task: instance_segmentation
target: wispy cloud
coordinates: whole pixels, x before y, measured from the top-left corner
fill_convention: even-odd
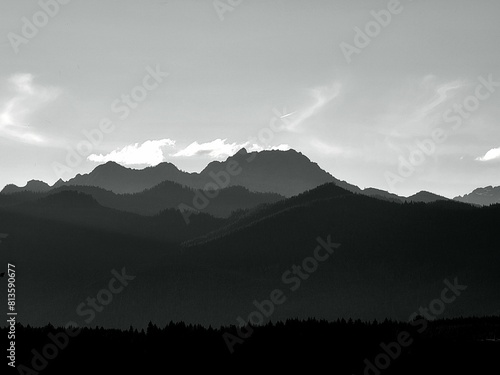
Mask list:
[[[344,152],[343,148],[336,146],[328,144],[322,141],[317,139],[313,139],[310,143],[316,150],[323,154],[328,155],[340,155],[344,153]]]
[[[0,103],[0,135],[5,137],[23,142],[35,144],[43,144],[47,140],[35,130],[33,126],[29,123],[33,113],[47,103],[56,99],[60,94],[61,90],[53,87],[43,87],[34,83],[34,76],[28,72],[23,74],[15,74],[9,78],[6,86],[9,91],[6,96],[10,97],[4,103]]]
[[[484,162],[489,161],[496,160],[500,160],[500,147],[498,148],[494,148],[488,151],[484,156],[476,158],[475,160]]]
[[[385,136],[386,146],[395,151],[400,152],[413,145],[416,138],[424,136],[429,136],[434,128],[443,124],[443,115],[456,101],[461,89],[467,86],[466,82],[457,80],[440,83],[434,75],[429,75],[414,83],[409,91],[397,92],[397,96],[393,95],[385,100],[390,104],[379,114],[373,116],[373,125],[377,132]]]
[[[456,90],[462,88],[465,84],[462,82],[457,80],[455,81],[438,84],[435,82],[437,77],[430,75],[424,78],[423,83],[424,89],[430,89],[431,95],[434,93],[433,97],[424,105],[417,111],[418,117],[424,117],[453,96],[449,91]]]
[[[247,150],[251,152],[255,151],[259,152],[262,151],[275,150],[286,151],[292,148],[286,144],[282,144],[275,146],[268,146],[264,147],[255,143],[251,144],[250,142],[239,143],[235,142],[229,144],[226,139],[217,139],[213,141],[200,144],[195,141],[185,148],[172,155],[174,157],[182,157],[205,156],[216,159],[223,159],[233,155],[243,148],[247,148]]]
[[[160,140],[149,140],[141,144],[137,143],[123,147],[123,148],[115,150],[106,155],[98,154],[100,155],[94,154],[88,156],[88,161],[99,162],[105,162],[112,161],[126,165],[149,165],[154,166],[164,161],[163,147],[168,146],[172,147],[175,145],[175,141],[168,139],[162,139]]]
[[[257,151],[257,152],[274,150],[283,151],[287,151],[291,149],[291,147],[287,144],[282,144],[275,146],[271,146],[263,147],[259,145],[255,144],[251,144],[253,145],[248,146],[248,151],[252,152]]]
[[[337,82],[330,86],[319,87],[309,90],[309,94],[312,98],[314,100],[312,104],[303,109],[299,111],[294,112],[293,118],[289,125],[287,126],[287,130],[292,131],[300,131],[299,127],[307,120],[319,112],[324,106],[330,102],[340,94],[341,88],[341,84]]]
[[[185,148],[172,155],[172,156],[177,157],[207,156],[214,158],[222,158],[234,155],[238,151],[243,147],[247,146],[248,142],[240,144],[235,142],[231,143],[227,143],[227,139],[217,139],[213,141],[200,144],[196,141],[192,143]]]

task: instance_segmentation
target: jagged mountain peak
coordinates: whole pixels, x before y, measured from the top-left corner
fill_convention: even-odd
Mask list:
[[[472,191],[471,193],[460,196],[455,197],[454,200],[461,202],[466,203],[477,205],[487,205],[496,204],[500,203],[500,186],[495,187],[491,185],[483,188],[478,188]]]

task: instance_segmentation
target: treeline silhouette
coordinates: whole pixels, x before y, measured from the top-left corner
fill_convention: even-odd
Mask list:
[[[150,322],[146,329],[129,328],[125,330],[83,327],[77,336],[69,339],[66,346],[58,351],[56,357],[47,361],[45,368],[39,373],[56,374],[88,374],[109,372],[114,374],[164,373],[176,370],[217,370],[222,373],[250,371],[267,372],[271,370],[306,370],[313,372],[323,369],[333,374],[487,374],[489,366],[498,366],[498,355],[500,351],[500,341],[492,340],[500,335],[500,316],[478,318],[458,318],[445,320],[425,321],[426,329],[422,330],[420,325],[388,320],[367,322],[340,319],[333,322],[311,319],[302,321],[295,319],[253,327],[248,337],[233,347],[235,353],[231,354],[224,339],[224,334],[239,335],[235,326],[215,328],[172,322],[161,328]],[[65,331],[63,327],[56,328],[51,325],[39,328],[18,325],[16,336],[16,364],[32,368],[33,350],[42,354],[44,346],[53,342],[48,337]],[[373,366],[367,370],[367,362],[373,363],[380,353],[385,353],[380,344],[391,346],[401,332],[407,332],[413,341],[396,356],[394,351],[388,367],[382,370]],[[7,328],[1,328],[1,334],[7,336]]]

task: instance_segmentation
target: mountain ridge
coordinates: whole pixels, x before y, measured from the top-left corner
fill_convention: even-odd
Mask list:
[[[458,196],[453,199],[465,203],[466,203],[484,206],[500,203],[500,186],[495,187],[491,185],[483,188],[477,188],[470,193],[462,196]]]
[[[335,183],[349,191],[396,202],[416,201],[421,202],[430,202],[450,199],[424,190],[407,197],[397,195],[381,189],[369,187],[364,189],[336,178],[300,152],[291,149],[286,151],[272,150],[248,152],[244,147],[224,161],[211,161],[199,172],[187,172],[180,170],[174,163],[162,162],[155,166],[138,169],[129,168],[112,161],[97,166],[88,174],[78,174],[67,181],[60,179],[51,186],[42,181],[32,180],[22,187],[11,184],[4,187],[0,194],[11,194],[23,192],[45,192],[65,186],[94,186],[120,194],[132,194],[151,189],[165,181],[171,181],[193,189],[218,188],[230,186],[242,186],[253,192],[266,193],[274,193],[287,197],[294,196],[326,183]],[[456,201],[479,205],[487,205],[500,203],[500,187],[489,186],[484,188],[478,188],[470,193],[452,199]]]

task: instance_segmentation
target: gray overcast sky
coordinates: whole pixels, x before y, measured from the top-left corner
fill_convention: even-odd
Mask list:
[[[401,0],[397,8],[393,0],[245,0],[231,7],[228,0],[210,0],[77,0],[48,9],[54,14],[44,17],[38,1],[4,0],[0,1],[0,187],[8,183],[23,185],[31,178],[54,183],[58,178],[52,163],[65,165],[69,147],[74,150],[84,138],[82,130],[96,129],[103,118],[110,119],[115,129],[61,177],[65,179],[90,171],[98,164],[110,159],[138,169],[166,160],[187,171],[198,171],[213,159],[223,159],[244,145],[254,150],[290,147],[300,151],[336,177],[363,187],[376,187],[407,196],[424,189],[450,197],[487,185],[500,185],[500,85],[480,83],[479,77],[500,83],[500,2],[496,0]],[[283,128],[273,131],[270,142],[257,138],[276,116],[275,110],[289,114]],[[137,89],[149,73],[148,67],[170,74],[158,84],[151,78],[145,82],[151,90]],[[128,114],[123,108],[122,95],[130,95],[135,88],[136,95],[147,92],[140,103],[130,102]],[[360,45],[356,27],[374,35]],[[398,171],[402,160],[414,155],[410,170]],[[419,141],[428,151],[420,161],[417,155]],[[439,143],[431,139],[441,131],[447,139]],[[25,25],[25,19],[35,24],[35,32]],[[352,50],[347,59],[341,45]],[[382,12],[378,22],[371,12]],[[387,18],[388,7],[395,11]]]

